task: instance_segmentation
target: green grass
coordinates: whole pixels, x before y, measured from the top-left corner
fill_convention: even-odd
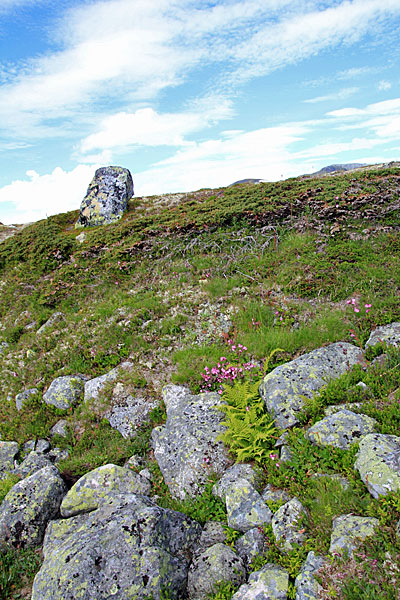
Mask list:
[[[135,364],[130,380],[123,381],[130,394],[160,400],[162,386],[171,382],[188,385],[193,393],[200,391],[202,370],[216,365],[222,355],[236,362],[238,357],[229,356],[227,338],[248,347],[243,360],[253,361],[261,367],[274,348],[283,349],[272,357],[268,369],[320,346],[340,340],[354,342],[349,330],[354,330],[361,345],[376,326],[400,320],[400,223],[397,206],[400,189],[400,169],[371,169],[313,179],[304,178],[183,194],[179,202],[168,205],[158,197],[133,199],[124,218],[115,225],[85,229],[86,241],[80,245],[76,240],[77,211],[57,215],[29,226],[0,244],[0,340],[9,344],[0,355],[1,382],[0,431],[3,440],[24,441],[48,437],[51,426],[61,417],[68,418],[69,437],[52,441],[71,453],[60,469],[72,480],[106,462],[124,463],[133,453],[142,456],[154,475],[153,492],[160,496],[160,502],[203,521],[210,516],[225,521],[223,508],[210,493],[210,487],[198,501],[174,504],[151,454],[149,442],[152,427],[166,419],[161,403],[132,440],[125,440],[102,419],[112,399],[112,386],[105,391],[101,410],[78,405],[66,414],[43,404],[40,398],[55,377],[80,373],[90,377],[101,375],[128,358]],[[400,372],[397,353],[392,353],[384,369],[354,370],[329,385],[305,405],[300,426],[289,437],[296,456],[293,463],[279,468],[268,457],[263,463],[264,479],[300,498],[309,511],[312,548],[326,552],[331,516],[341,511],[383,515],[379,502],[372,501],[352,469],[355,451],[329,451],[312,446],[304,437],[304,430],[322,416],[326,405],[359,400],[355,386],[361,379],[369,386],[372,396],[363,399],[363,412],[377,419],[379,432],[397,434],[400,423],[398,412]],[[344,492],[332,483],[311,480],[311,473],[326,471],[348,476],[351,490]],[[289,564],[292,580],[306,550],[298,550],[286,560],[279,549],[271,548],[271,557],[280,555],[281,564]],[[15,394],[35,386],[40,392],[19,413],[15,406]],[[64,313],[63,322],[54,325],[43,337],[35,332],[56,310]],[[355,296],[361,305],[372,303],[371,313],[355,314],[345,301]],[[357,599],[357,583],[348,582],[345,600]],[[398,549],[392,538],[384,543],[397,556]],[[217,598],[230,598],[228,587]],[[6,479],[2,484],[3,493],[12,482]]]

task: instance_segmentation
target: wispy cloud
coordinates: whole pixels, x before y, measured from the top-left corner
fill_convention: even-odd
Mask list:
[[[359,91],[359,87],[352,87],[350,88],[345,88],[336,92],[330,94],[319,96],[309,99],[302,101],[305,103],[309,103],[313,104],[328,101],[333,101],[342,100],[347,98],[355,94]]]
[[[379,143],[390,140],[397,140],[400,134],[400,98],[393,99],[371,104],[362,109],[351,107],[328,112],[326,116],[336,119],[338,123],[341,123],[343,129],[364,129],[380,139]]]
[[[379,91],[386,91],[392,88],[392,86],[391,82],[384,80],[380,80],[377,86],[377,87]]]

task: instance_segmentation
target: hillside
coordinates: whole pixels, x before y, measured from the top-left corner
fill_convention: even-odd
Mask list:
[[[199,501],[185,504],[172,497],[155,458],[150,439],[152,429],[167,419],[161,391],[169,383],[186,386],[196,395],[205,387],[204,369],[215,367],[224,355],[234,364],[253,364],[258,377],[302,355],[335,342],[350,342],[362,348],[374,329],[400,320],[400,167],[379,167],[320,177],[291,179],[276,183],[237,184],[230,187],[131,199],[125,217],[116,225],[75,230],[78,211],[57,215],[29,225],[0,243],[0,359],[1,371],[0,440],[19,443],[19,463],[32,447],[31,440],[46,440],[60,452],[57,466],[68,489],[85,473],[105,464],[123,465],[135,454],[152,477],[151,496],[157,495],[159,505],[183,512],[203,523],[209,518],[223,520],[208,487]],[[361,379],[358,372],[342,378],[306,409],[290,438],[299,458],[278,475],[271,471],[271,460],[261,461],[251,454],[245,459],[263,473],[263,483],[282,488],[305,504],[312,525],[307,547],[287,554],[272,545],[265,556],[289,570],[291,588],[309,549],[327,554],[332,518],[345,512],[381,519],[383,540],[368,550],[380,566],[369,596],[358,595],[356,582],[371,570],[367,559],[340,568],[351,577],[336,597],[351,600],[362,598],[397,598],[390,591],[400,574],[383,563],[400,556],[400,546],[395,537],[395,519],[400,518],[400,496],[395,493],[386,501],[373,499],[352,467],[356,449],[311,452],[303,433],[319,419],[324,406],[360,398],[346,394]],[[398,435],[399,368],[400,355],[392,350],[390,366],[364,378],[373,395],[367,414],[378,420],[380,433]],[[84,383],[108,372],[125,361],[132,363],[104,388],[95,403],[77,403],[64,410],[42,402],[43,395],[56,378],[79,375]],[[0,598],[29,598],[31,584],[40,560],[33,550],[4,550],[0,557]],[[124,438],[110,423],[110,409],[126,405],[127,398],[136,399],[144,416]],[[310,475],[322,465],[351,480],[351,494],[312,483]],[[2,499],[16,480],[8,474],[0,483]],[[15,399],[18,393],[36,389],[18,410]],[[65,435],[50,432],[59,419],[64,420]],[[218,598],[231,598],[234,588],[228,586]],[[27,573],[21,593],[19,572]],[[367,355],[369,361],[385,349],[381,348]],[[380,387],[373,383],[380,375],[386,383]],[[211,389],[218,390],[219,382],[214,377]],[[290,471],[294,483],[284,482]]]

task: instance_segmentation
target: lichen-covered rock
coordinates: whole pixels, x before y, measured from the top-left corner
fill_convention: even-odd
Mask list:
[[[0,480],[7,476],[10,472],[14,471],[15,465],[15,458],[19,451],[19,445],[15,442],[0,441]]]
[[[197,554],[201,553],[206,549],[218,543],[224,544],[226,542],[227,536],[224,528],[222,522],[212,521],[208,521],[204,526],[196,550]]]
[[[298,421],[298,414],[303,409],[304,397],[310,398],[325,385],[327,380],[338,377],[351,367],[356,364],[364,361],[364,356],[360,348],[345,342],[339,342],[313,351],[276,368],[265,376],[260,386],[260,393],[265,403],[267,410],[274,416],[277,426],[283,429],[295,425]]]
[[[230,527],[239,531],[245,532],[257,526],[261,526],[266,523],[271,523],[272,512],[252,485],[245,479],[237,479],[235,483],[226,492],[226,498],[227,520]]]
[[[187,389],[179,386],[170,385],[163,388],[163,396],[166,408],[167,418],[165,425],[153,429],[151,439],[155,457],[172,496],[183,500],[187,495],[193,496],[201,492],[207,482],[210,471],[221,475],[230,464],[227,450],[221,441],[215,441],[219,434],[223,432],[226,428],[221,424],[224,419],[223,413],[217,408],[223,403],[221,397],[216,393],[206,393],[194,396],[189,393]]]
[[[35,451],[38,453],[45,454],[43,453],[48,453],[51,448],[51,446],[48,440],[46,439],[38,439],[35,446]]]
[[[116,495],[125,494],[149,494],[151,487],[150,482],[129,469],[111,464],[107,464],[91,471],[82,476],[72,487],[64,498],[61,504],[60,510],[62,517],[69,517],[97,509],[104,502]]]
[[[210,594],[214,591],[217,583],[231,581],[234,585],[239,585],[245,580],[246,572],[242,559],[229,547],[220,543],[216,543],[194,559],[190,567],[188,575],[188,595],[191,600],[206,600]]]
[[[126,210],[128,201],[133,195],[134,191],[132,177],[130,171],[125,168],[117,166],[109,166],[97,169],[93,178],[89,186],[85,197],[82,201],[77,226],[81,226],[85,227],[103,225],[117,222],[123,215]]]
[[[317,422],[307,431],[306,436],[312,443],[320,447],[331,446],[343,449],[347,449],[352,445],[359,442],[362,437],[369,433],[373,432],[376,424],[376,420],[368,416],[355,413],[349,410],[344,409]]]
[[[31,600],[107,600],[114,598],[121,600],[143,600],[150,597],[160,600],[163,588],[167,588],[173,600],[185,593],[188,569],[193,549],[201,533],[201,526],[183,514],[156,506],[149,498],[139,495],[124,495],[111,498],[94,511],[63,520],[53,521],[47,529],[43,547],[44,561],[34,581]]]
[[[258,478],[257,474],[251,465],[247,464],[236,463],[227,469],[219,481],[213,486],[212,493],[224,502],[225,502],[227,491],[233,486],[235,486],[237,480],[245,479],[253,486],[255,486]]]
[[[64,419],[60,419],[50,430],[50,434],[51,436],[58,435],[62,437],[66,437],[67,433],[68,421]]]
[[[288,571],[277,565],[269,563],[263,566],[261,570],[251,573],[247,584],[243,584],[236,593],[232,596],[232,600],[286,600],[287,596],[289,581]]]
[[[16,474],[21,476],[21,478],[25,478],[40,470],[45,467],[51,467],[52,465],[51,461],[41,453],[39,453],[33,450],[15,470]]]
[[[314,576],[317,571],[323,567],[325,563],[325,559],[317,555],[312,551],[307,554],[307,558],[295,580],[296,594],[295,600],[318,600],[321,596],[322,588]]]
[[[10,543],[17,547],[35,546],[41,544],[48,522],[59,514],[59,508],[62,498],[66,492],[66,487],[56,467],[52,466],[46,466],[13,486],[6,496],[0,507],[0,541]]]
[[[266,550],[265,536],[261,528],[254,527],[243,534],[235,543],[235,550],[242,559],[247,569],[251,562],[251,561]]]
[[[34,395],[38,393],[38,390],[35,388],[30,388],[16,395],[15,399],[16,407],[18,411],[21,411],[25,403],[29,398],[29,397]]]
[[[332,521],[332,531],[329,552],[333,554],[343,555],[347,551],[348,555],[351,556],[358,543],[373,535],[376,528],[379,524],[378,518],[354,516],[351,514],[339,516]]]
[[[43,399],[46,404],[52,405],[59,409],[66,410],[76,405],[81,400],[83,395],[84,385],[81,379],[73,376],[62,376],[53,380],[48,389],[43,395]]]
[[[399,347],[400,345],[400,322],[395,322],[388,325],[383,326],[379,327],[372,332],[368,340],[365,345],[365,347],[373,346],[381,342],[385,343],[392,346]]]
[[[105,385],[109,382],[117,379],[119,373],[119,369],[130,369],[133,365],[130,361],[125,361],[118,366],[111,370],[107,373],[98,377],[92,379],[85,382],[84,387],[84,403],[88,402],[90,399],[97,400],[101,391],[103,390]]]
[[[275,538],[283,543],[283,550],[288,551],[293,550],[293,544],[301,544],[307,539],[306,526],[306,512],[302,504],[297,498],[294,498],[279,508],[272,518],[272,527]]]
[[[118,405],[113,406],[111,410],[105,414],[105,418],[109,421],[110,426],[120,432],[122,436],[126,439],[132,438],[136,435],[138,426],[139,426],[148,419],[151,410],[155,408],[157,402],[152,402],[145,398],[129,396],[126,400],[126,405],[122,406]]]
[[[392,491],[397,491],[400,487],[400,437],[376,433],[367,435],[362,439],[360,443],[356,460],[354,467],[358,470],[361,478],[374,498],[384,495]]]
[[[37,331],[36,333],[40,335],[44,333],[50,329],[56,324],[61,322],[64,318],[64,317],[63,313],[59,312],[55,312]]]
[[[287,503],[290,499],[289,494],[284,490],[274,488],[271,484],[267,484],[261,495],[263,500],[266,502],[268,501],[275,502],[282,502]]]

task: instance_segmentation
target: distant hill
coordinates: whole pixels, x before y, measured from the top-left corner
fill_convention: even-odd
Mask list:
[[[351,170],[362,167],[368,166],[367,164],[359,163],[346,163],[344,164],[335,164],[329,165],[323,168],[316,172],[312,173],[312,175],[317,175],[342,171],[346,171]]]
[[[239,180],[233,183],[228,186],[229,187],[240,184],[253,184],[260,183],[264,180],[260,179],[247,178],[245,179]]]

